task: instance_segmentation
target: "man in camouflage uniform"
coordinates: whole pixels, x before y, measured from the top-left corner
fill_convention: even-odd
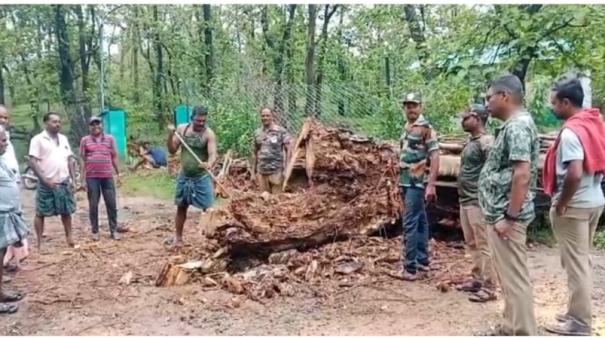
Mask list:
[[[536,188],[539,156],[539,141],[535,124],[531,116],[523,106],[523,89],[521,81],[515,75],[505,75],[492,82],[487,94],[487,107],[491,115],[503,122],[496,132],[496,138],[480,175],[479,184],[479,202],[488,226],[488,240],[502,288],[505,301],[504,316],[504,324],[496,329],[496,335],[526,335],[533,336],[537,334],[537,328],[533,304],[533,290],[529,275],[527,263],[526,235],[527,227],[535,217],[533,201],[535,193],[531,191]]]
[[[273,193],[277,193],[281,191],[284,178],[283,172],[285,168],[286,159],[289,159],[291,138],[288,132],[282,127],[275,124],[274,120],[273,111],[269,108],[265,107],[260,110],[261,121],[263,126],[255,131],[254,141],[253,175],[257,181],[261,191]]]
[[[466,244],[466,249],[473,259],[472,280],[460,286],[460,290],[476,293],[468,299],[475,302],[484,302],[496,299],[495,290],[496,274],[491,261],[487,238],[487,229],[484,222],[484,217],[478,202],[478,184],[479,176],[491,148],[494,138],[486,132],[485,126],[488,119],[487,109],[481,105],[472,105],[467,112],[462,113],[462,128],[471,135],[461,152],[461,164],[458,179],[458,189],[460,208],[460,221]]]
[[[417,280],[417,271],[429,271],[429,252],[428,248],[429,234],[429,227],[426,214],[425,203],[435,200],[435,183],[439,168],[439,160],[438,141],[435,132],[429,123],[422,115],[422,100],[419,94],[409,92],[401,102],[405,111],[407,121],[404,127],[400,142],[401,151],[400,156],[400,186],[401,198],[404,203],[403,227],[404,231],[402,257],[405,257],[403,265],[402,279],[409,281]],[[426,178],[427,164],[430,159],[430,169],[428,178]]]

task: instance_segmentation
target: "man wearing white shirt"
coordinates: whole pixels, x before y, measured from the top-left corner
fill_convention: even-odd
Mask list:
[[[76,209],[73,185],[75,184],[75,160],[70,146],[67,137],[60,133],[61,127],[61,118],[59,114],[54,112],[49,112],[44,115],[43,121],[45,126],[43,131],[32,138],[29,149],[30,165],[39,179],[36,197],[36,216],[34,221],[37,237],[37,245],[39,250],[41,246],[41,240],[44,229],[45,217],[60,216],[64,227],[68,246],[74,247],[72,235],[72,215]]]

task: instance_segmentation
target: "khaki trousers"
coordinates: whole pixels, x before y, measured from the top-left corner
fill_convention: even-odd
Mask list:
[[[550,211],[550,218],[553,231],[559,247],[562,266],[566,270],[569,295],[567,314],[579,322],[590,327],[592,323],[591,294],[593,286],[592,275],[592,264],[590,254],[593,243],[593,238],[604,206],[593,208],[568,208],[564,215],[559,216],[553,207]]]
[[[270,174],[257,174],[257,178],[259,185],[261,191],[265,192],[269,192],[273,194],[280,193],[282,190],[283,179],[283,174],[280,172],[276,173]]]
[[[494,287],[497,280],[497,276],[492,261],[487,238],[487,227],[485,223],[483,214],[479,206],[475,205],[468,205],[464,206],[460,206],[460,220],[466,246],[466,251],[471,255],[473,262],[473,266],[472,273],[474,278],[483,282],[489,287]]]
[[[494,225],[488,225],[488,240],[504,298],[504,328],[508,335],[518,335],[533,336],[537,335],[537,326],[534,312],[533,299],[533,288],[530,280],[527,262],[527,256],[526,237],[528,224],[522,223],[515,223],[510,236],[505,240],[498,235],[494,228],[497,224],[506,221],[500,220]]]

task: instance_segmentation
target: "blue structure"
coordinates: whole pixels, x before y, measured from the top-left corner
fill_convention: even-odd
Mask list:
[[[192,111],[193,107],[188,105],[182,104],[175,106],[174,113],[174,122],[175,126],[177,126],[181,124],[186,124],[190,122],[190,118]]]
[[[127,155],[127,116],[125,111],[120,108],[110,107],[109,109],[100,114],[103,121],[104,132],[113,136],[115,140],[118,153],[120,159],[125,160]]]

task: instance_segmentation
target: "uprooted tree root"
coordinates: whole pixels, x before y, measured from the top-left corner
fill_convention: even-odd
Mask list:
[[[226,205],[206,214],[203,219],[205,235],[189,263],[170,263],[171,267],[183,270],[204,284],[219,286],[237,294],[245,294],[255,300],[280,295],[292,295],[302,288],[319,296],[332,294],[334,287],[345,287],[380,276],[396,277],[401,246],[399,238],[373,237],[380,230],[396,221],[402,208],[398,188],[398,156],[392,145],[356,135],[346,130],[327,128],[309,119],[305,124],[297,141],[296,157],[288,164],[288,179],[293,168],[302,166],[310,186],[275,195],[255,192],[246,162],[225,159],[218,179],[234,193]],[[453,282],[457,280],[469,269],[461,251],[447,247],[444,243],[432,242],[432,256],[437,274],[427,278]],[[159,275],[158,285],[171,280]],[[459,262],[455,268],[445,262]],[[184,279],[175,273],[177,278]]]

